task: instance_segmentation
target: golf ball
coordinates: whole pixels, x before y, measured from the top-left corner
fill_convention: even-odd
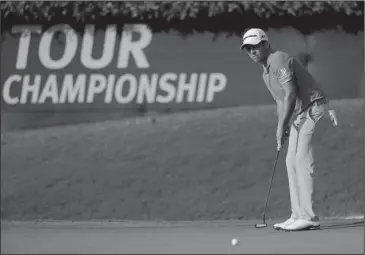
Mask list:
[[[232,243],[233,246],[237,245],[238,241],[237,239],[232,239],[231,243]]]

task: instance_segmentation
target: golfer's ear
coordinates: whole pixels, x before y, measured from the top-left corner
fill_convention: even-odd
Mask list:
[[[266,49],[270,48],[270,45],[268,41],[264,41],[263,44],[265,49],[266,47]]]

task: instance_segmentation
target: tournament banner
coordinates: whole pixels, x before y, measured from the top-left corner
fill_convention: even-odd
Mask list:
[[[97,30],[93,24],[86,25],[82,33],[78,32],[69,25],[63,24],[57,24],[45,30],[41,26],[33,25],[12,26],[12,35],[6,37],[2,47],[2,106],[4,111],[61,110],[127,108],[134,108],[138,105],[150,105],[157,108],[167,106],[192,104],[196,106],[214,104],[221,94],[225,92],[229,83],[229,78],[222,67],[228,63],[221,62],[217,65],[206,64],[213,59],[199,59],[199,49],[184,51],[184,40],[179,38],[173,46],[174,40],[169,40],[169,35],[160,36],[159,42],[154,43],[154,35],[147,25],[139,24],[125,25],[120,33],[116,24],[111,24],[102,30]]]

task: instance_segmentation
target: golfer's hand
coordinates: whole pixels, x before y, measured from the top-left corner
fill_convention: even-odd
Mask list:
[[[289,128],[287,127],[284,129],[283,129],[279,127],[278,127],[276,136],[277,140],[277,149],[279,152],[282,148],[285,142],[285,141],[289,136],[290,135]]]
[[[329,111],[328,109],[328,113],[332,122],[333,122],[333,126],[337,126],[338,125],[337,118],[336,114],[334,110],[330,109]]]

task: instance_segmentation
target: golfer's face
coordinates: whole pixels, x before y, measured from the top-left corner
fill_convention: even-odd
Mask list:
[[[257,63],[262,61],[263,57],[263,48],[262,43],[260,43],[256,45],[246,45],[245,48],[246,51],[252,60]]]

